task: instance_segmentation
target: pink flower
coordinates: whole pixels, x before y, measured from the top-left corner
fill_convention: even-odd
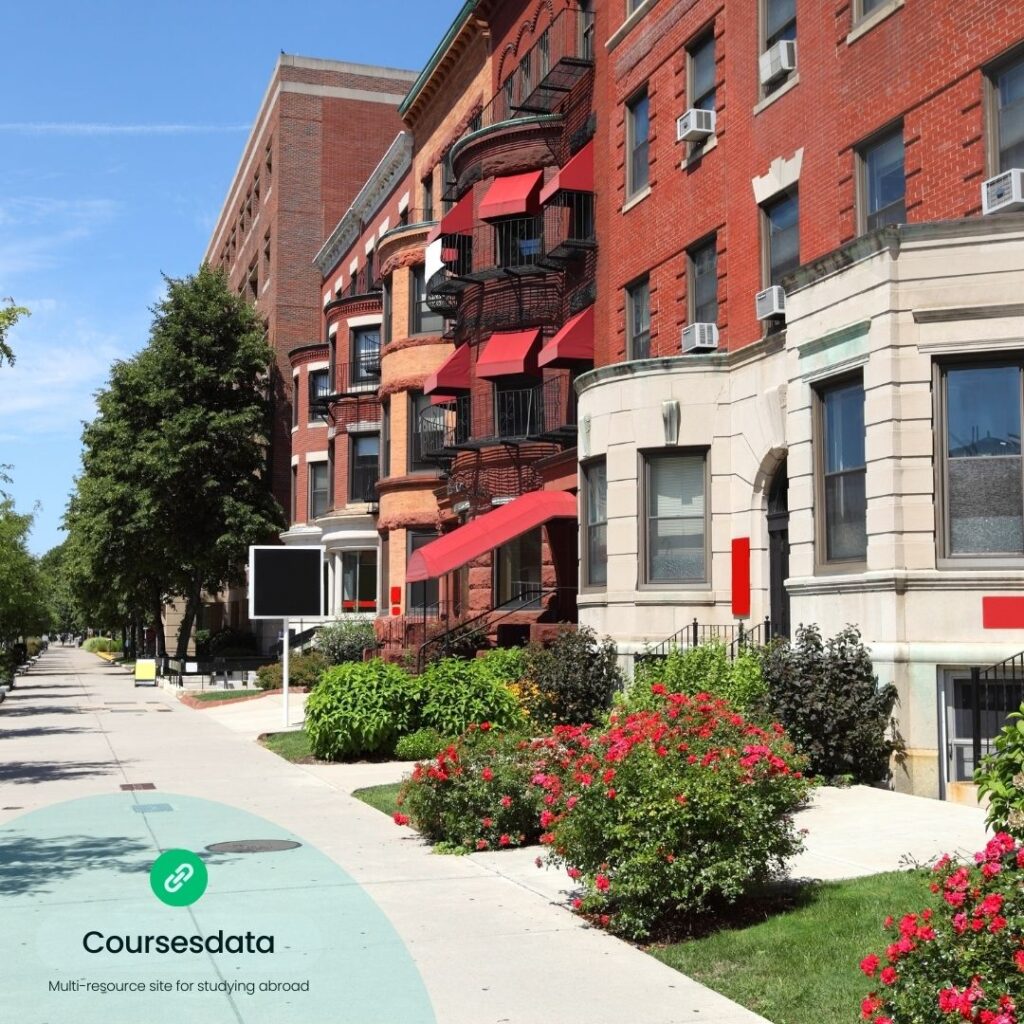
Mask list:
[[[509,845],[511,840],[508,834],[502,834],[499,838],[499,846],[504,847]]]
[[[556,817],[551,811],[545,809],[541,812],[540,819],[539,818],[541,827],[546,829],[551,823],[555,821]]]
[[[478,851],[487,849],[489,844],[486,839],[481,838],[476,841],[476,848]]]
[[[513,802],[511,796],[507,795],[502,795],[500,802],[503,807],[507,808],[511,806]]]
[[[493,770],[488,766],[482,770],[482,778],[486,781],[492,781],[494,777]]]
[[[581,872],[579,868],[573,866],[567,867],[567,873],[571,879],[578,880],[581,876]]]

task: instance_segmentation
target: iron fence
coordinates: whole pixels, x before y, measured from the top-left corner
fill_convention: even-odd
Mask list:
[[[1019,710],[1024,702],[1024,651],[987,668],[971,668],[970,673],[970,685],[963,688],[962,696],[970,717],[973,774],[984,757],[992,752],[995,739],[1006,722],[1009,714]]]

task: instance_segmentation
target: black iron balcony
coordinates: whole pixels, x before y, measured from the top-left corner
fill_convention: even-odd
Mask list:
[[[460,396],[447,405],[438,405],[421,413],[419,431],[423,454],[428,458],[447,457],[458,450],[473,450],[500,444],[518,444],[542,441],[567,443],[576,433],[576,398],[570,375],[565,373],[553,376],[534,386],[509,388],[495,387],[490,399],[472,401],[470,395]]]
[[[381,372],[379,349],[362,355],[358,360],[348,363],[335,365],[327,376],[317,378],[311,375],[310,380],[310,408],[319,407],[325,409],[334,403],[347,397],[373,395],[379,389]]]

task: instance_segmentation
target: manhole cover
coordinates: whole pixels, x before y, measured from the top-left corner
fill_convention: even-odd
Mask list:
[[[137,783],[135,784],[121,784],[120,789],[124,791],[155,790],[156,786],[152,783]]]
[[[296,841],[276,840],[247,840],[223,842],[209,845],[205,848],[212,853],[228,853],[243,854],[284,851],[297,848],[302,845]]]

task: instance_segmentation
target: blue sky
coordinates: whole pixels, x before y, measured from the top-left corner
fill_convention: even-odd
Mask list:
[[[111,361],[135,352],[147,340],[151,306],[162,292],[161,273],[183,276],[197,267],[279,52],[421,69],[461,5],[461,0],[332,0],[205,0],[104,0],[39,3],[4,3],[5,53],[0,65],[0,298],[11,296],[34,312],[11,333],[17,365],[0,368],[0,463],[13,464],[13,495],[20,512],[39,505],[30,546],[40,554],[61,540],[60,520],[79,465],[81,423],[94,415],[93,393],[104,384]]]

